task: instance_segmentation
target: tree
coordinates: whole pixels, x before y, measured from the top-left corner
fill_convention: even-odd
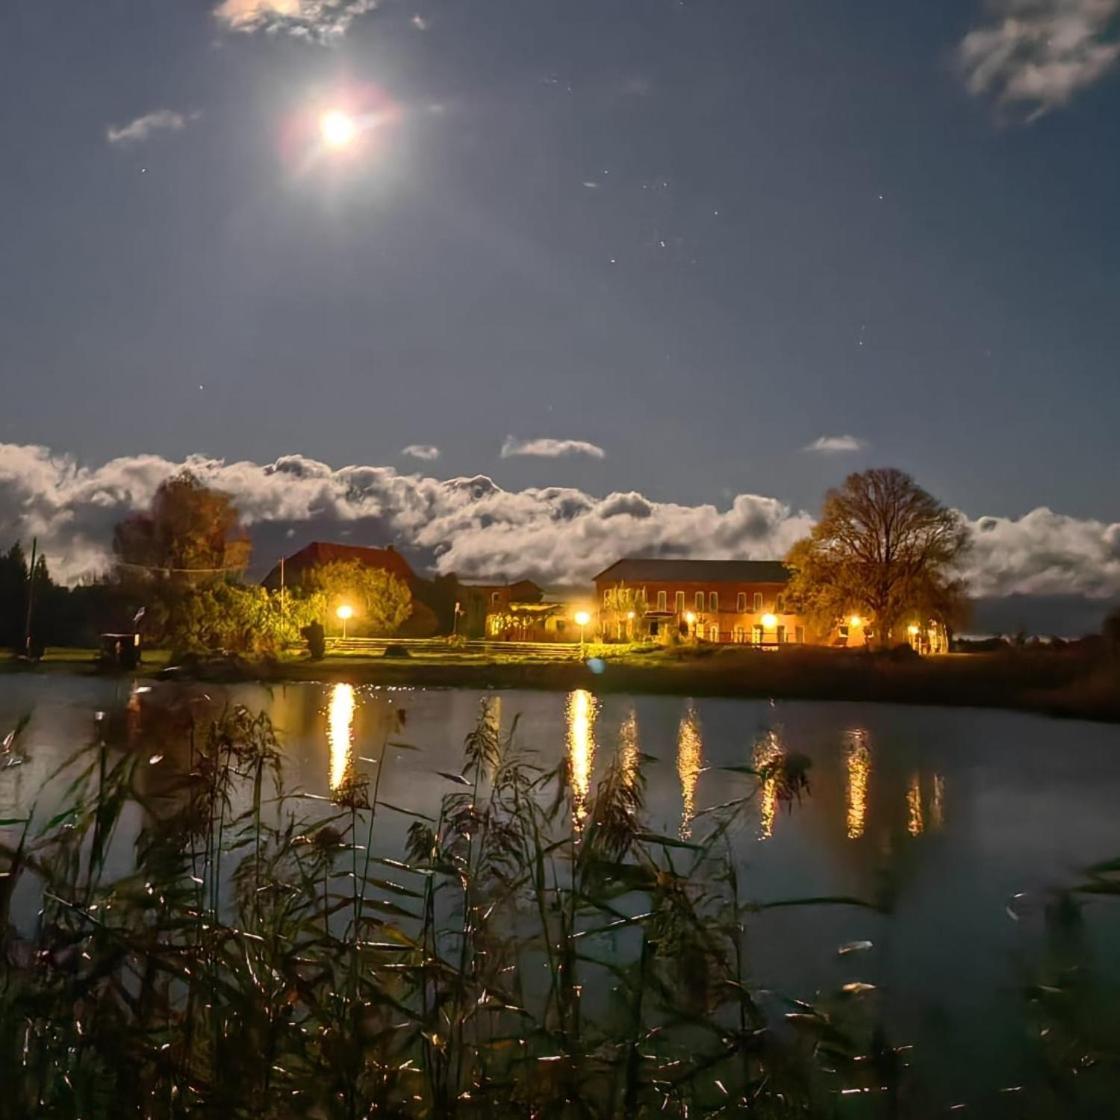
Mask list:
[[[309,569],[303,578],[302,588],[314,598],[313,613],[328,627],[337,626],[336,611],[340,605],[347,604],[353,608],[354,616],[349,625],[351,632],[372,635],[393,635],[412,613],[412,596],[408,585],[396,576],[382,569],[366,565],[356,560],[332,562]]]
[[[968,546],[968,530],[959,514],[940,503],[903,471],[886,467],[849,475],[842,486],[827,492],[820,518],[809,537],[795,544],[786,561],[794,572],[787,594],[788,602],[824,631],[830,630],[837,620],[855,613],[870,621],[879,645],[891,645],[896,627],[904,618],[932,619],[951,629],[964,609],[966,600],[957,568]]]
[[[188,470],[162,482],[154,495],[149,511],[132,514],[115,526],[113,548],[120,566],[131,572],[182,583],[224,578],[242,571],[249,565],[251,546],[230,495],[206,486]]]
[[[643,589],[626,586],[623,582],[605,591],[602,616],[613,620],[617,638],[621,639],[625,631],[627,640],[633,641],[636,634],[640,632],[648,607]]]

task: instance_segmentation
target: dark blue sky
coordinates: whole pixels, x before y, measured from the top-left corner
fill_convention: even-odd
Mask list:
[[[8,0],[0,9],[0,378],[6,390],[0,441],[43,443],[91,460],[146,451],[268,460],[293,450],[328,461],[417,465],[399,454],[407,443],[437,444],[441,460],[418,466],[440,475],[487,472],[504,485],[571,484],[595,493],[634,488],[661,500],[725,502],[728,493],[757,492],[815,508],[822,490],[853,467],[891,463],[968,512],[1016,515],[1044,503],[1079,517],[1120,518],[1115,435],[1119,409],[1120,87],[1105,65],[1067,99],[1055,94],[1029,124],[1035,105],[969,89],[958,49],[966,36],[1024,0],[998,0],[995,14],[972,2],[689,0],[385,0],[326,44],[290,35],[290,26],[249,34],[224,27],[204,0]],[[326,154],[297,122],[354,99],[388,110],[355,150]],[[508,435],[592,441],[606,458],[499,458]],[[107,131],[162,109],[180,114],[182,126],[111,144]],[[801,449],[820,436],[866,440],[866,450],[822,456]],[[320,0],[335,14],[353,0]],[[1086,45],[1109,47],[1107,27]],[[268,0],[290,13],[300,0]]]

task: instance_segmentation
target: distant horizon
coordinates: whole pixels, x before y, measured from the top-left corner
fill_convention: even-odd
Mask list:
[[[697,505],[655,501],[636,491],[595,494],[570,486],[503,488],[486,474],[441,479],[431,468],[403,473],[393,466],[355,465],[337,467],[299,455],[283,455],[268,463],[200,457],[175,460],[144,453],[91,464],[35,445],[0,444],[0,546],[37,537],[56,578],[68,583],[109,568],[113,525],[123,517],[147,506],[160,482],[187,467],[207,483],[231,494],[254,544],[251,572],[259,579],[279,560],[316,539],[374,547],[394,546],[421,569],[440,575],[455,571],[462,579],[529,578],[546,587],[585,587],[594,573],[621,557],[637,555],[719,559],[784,559],[791,545],[810,530],[816,510],[801,510],[778,498],[748,493]],[[973,599],[993,605],[981,632],[1018,630],[1076,636],[1120,598],[1120,526],[1039,508],[1019,517],[966,514],[975,541],[965,569]],[[846,472],[838,464],[832,484],[840,484]],[[1078,624],[1060,628],[1062,618]]]

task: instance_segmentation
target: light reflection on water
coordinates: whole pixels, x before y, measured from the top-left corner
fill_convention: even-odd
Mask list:
[[[907,829],[910,835],[916,837],[924,831],[924,821],[919,774],[915,773],[911,778],[906,794],[907,812]]]
[[[943,775],[934,773],[932,794],[930,804],[930,817],[931,827],[936,830],[940,830],[944,824],[944,794],[945,780]]]
[[[778,778],[776,770],[785,753],[775,730],[768,730],[756,742],[752,757],[752,764],[756,770],[766,772],[767,775],[762,782],[759,794],[759,838],[763,840],[770,839],[773,835],[777,815],[778,801]]]
[[[599,703],[591,692],[580,689],[569,694],[566,710],[567,728],[567,747],[573,796],[573,814],[576,825],[581,826],[587,814],[595,752],[595,723]]]
[[[638,773],[640,749],[639,745],[637,715],[635,709],[631,708],[621,726],[620,733],[619,762],[623,778],[628,786],[632,786],[637,779]]]
[[[677,739],[677,770],[681,785],[682,810],[679,834],[681,839],[688,839],[692,833],[691,822],[695,814],[695,790],[703,762],[702,754],[703,748],[699,717],[691,703],[679,723]]]
[[[858,839],[863,835],[866,824],[868,788],[871,770],[871,756],[865,729],[849,731],[846,752],[847,784],[847,811],[846,816],[847,838]]]
[[[331,791],[335,791],[344,785],[352,773],[354,762],[353,728],[355,708],[355,689],[350,683],[335,683],[331,688],[328,712],[327,738],[329,753],[329,784]]]

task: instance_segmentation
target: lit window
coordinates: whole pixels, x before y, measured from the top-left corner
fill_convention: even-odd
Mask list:
[[[604,607],[609,607],[611,594],[609,590],[603,592],[603,603]]]
[[[491,595],[491,600],[492,604],[498,604],[500,601],[500,592],[494,591]]]
[[[763,608],[763,597],[761,593],[757,592],[753,596],[753,611],[756,613],[761,612]]]
[[[685,607],[685,592],[679,590],[675,592],[675,610],[677,614],[683,614]]]
[[[704,608],[705,599],[703,591],[697,591],[695,594],[694,601],[696,610],[702,612]]]
[[[736,611],[739,613],[745,613],[747,606],[747,597],[745,592],[738,592],[736,600]]]
[[[775,613],[784,613],[783,595],[778,595],[776,599],[775,608]]]
[[[667,611],[667,592],[662,590],[658,592],[657,603],[657,609],[660,611]]]
[[[719,600],[718,593],[714,591],[709,593],[709,610],[712,612],[718,612],[719,608]]]

